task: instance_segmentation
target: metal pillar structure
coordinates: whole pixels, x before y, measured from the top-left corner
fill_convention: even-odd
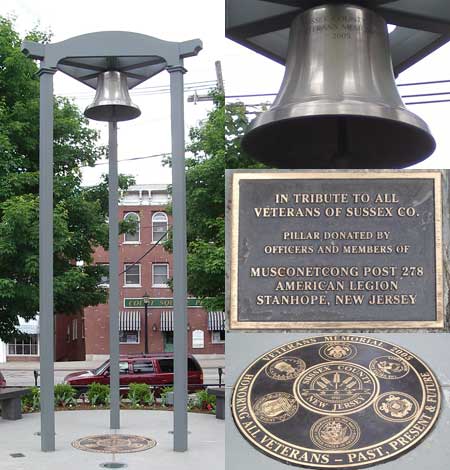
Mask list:
[[[52,68],[46,68],[41,66],[39,74],[40,84],[40,103],[39,190],[39,295],[40,333],[41,417],[41,451],[55,451],[54,393],[54,358],[53,273],[53,76],[56,70]]]
[[[40,234],[41,381],[42,385],[41,402],[41,446],[43,451],[55,451],[55,434],[53,386],[54,376],[53,353],[53,240],[52,236],[53,206],[53,131],[53,74],[59,70],[96,90],[99,75],[110,70],[121,72],[127,76],[128,90],[164,70],[170,71],[173,168],[174,242],[174,308],[175,326],[174,330],[175,374],[174,451],[187,451],[187,393],[186,246],[183,84],[183,59],[197,55],[203,47],[199,39],[181,42],[164,41],[147,35],[127,32],[108,31],[80,35],[55,44],[41,44],[25,40],[21,50],[31,58],[41,61],[40,132],[40,189],[41,193]],[[111,400],[110,429],[120,429],[119,361],[118,276],[118,201],[117,178],[117,122],[110,122],[109,127],[110,147],[109,192],[110,254],[110,365]]]
[[[182,65],[169,68],[170,78],[171,100],[172,167],[173,229],[173,257],[174,261],[173,272],[174,300],[174,436],[173,447],[175,451],[182,452],[186,450],[188,445],[187,438],[188,433],[187,424],[187,309],[186,301],[187,297],[186,248],[186,197],[184,131],[183,75],[186,71]]]
[[[109,122],[109,172],[108,176],[109,194],[109,266],[110,286],[117,286],[117,288],[110,289],[109,294],[110,360],[110,429],[120,429],[120,378],[119,359],[120,355],[119,344],[119,264],[118,201],[119,197],[118,190],[118,169],[117,146],[117,122]]]

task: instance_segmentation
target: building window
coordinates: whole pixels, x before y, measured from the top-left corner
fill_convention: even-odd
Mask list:
[[[126,331],[121,330],[119,333],[119,339],[120,343],[126,343],[139,344],[139,331],[136,330]]]
[[[213,344],[224,343],[225,341],[225,331],[223,330],[216,330],[218,331],[213,331],[211,332],[212,336],[212,342]]]
[[[81,335],[82,339],[85,339],[85,320],[84,316],[81,320]]]
[[[78,323],[77,319],[73,319],[72,322],[72,340],[77,340],[78,338]]]
[[[124,264],[124,285],[127,287],[132,286],[141,287],[141,264]]]
[[[153,214],[152,219],[152,242],[157,243],[158,241],[162,242],[167,240],[168,222],[167,215],[163,212],[158,212]]]
[[[100,285],[102,286],[109,287],[109,263],[97,263],[97,265],[101,270]]]
[[[157,264],[154,263],[152,266],[152,287],[168,287],[169,266],[167,263]]]
[[[69,343],[70,341],[71,336],[70,321],[67,325],[66,334],[66,342]]]
[[[163,334],[164,352],[173,352],[173,331],[164,331]]]
[[[124,234],[124,243],[132,243],[130,244],[140,243],[140,218],[138,214],[134,212],[128,212],[130,213],[126,213],[124,217],[124,221],[132,221],[136,222],[137,226],[136,227],[136,231],[133,233],[129,232]]]
[[[8,347],[8,355],[31,355],[36,356],[39,354],[38,339],[38,334],[30,334],[28,335],[23,335],[19,337],[15,338],[9,342]]]

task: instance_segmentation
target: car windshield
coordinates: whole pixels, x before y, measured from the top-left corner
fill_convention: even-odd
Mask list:
[[[96,369],[93,370],[94,375],[98,375],[102,373],[109,364],[109,360],[108,360],[103,363]]]

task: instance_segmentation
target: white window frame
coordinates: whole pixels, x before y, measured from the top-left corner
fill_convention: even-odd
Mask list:
[[[72,341],[74,341],[78,339],[78,321],[76,318],[72,320]]]
[[[168,232],[167,234],[168,228],[168,217],[166,213],[161,211],[153,213],[152,216],[152,243],[154,244],[158,242],[161,237],[160,235],[156,240],[154,237],[155,234],[154,229],[155,217],[160,215],[164,215],[165,219],[166,228],[165,231],[166,233],[165,238],[162,239],[161,242],[166,241],[168,237]],[[160,221],[156,223],[162,223],[162,221]]]
[[[124,244],[140,244],[141,242],[140,231],[141,233],[141,221],[139,213],[131,211],[124,214],[123,218],[124,222],[130,215],[134,215],[137,217],[138,221],[138,226],[136,234],[133,234],[132,236],[138,235],[138,240],[127,240],[127,235],[131,235],[131,234],[124,233]]]
[[[102,282],[98,285],[102,287],[108,287],[109,289],[109,262],[100,262],[95,264],[97,264],[97,266],[108,266],[108,282],[104,283],[102,283]]]
[[[36,336],[37,353],[35,354],[29,353],[31,354],[24,354],[10,353],[9,350],[9,346],[13,343],[8,343],[6,349],[6,355],[9,356],[21,357],[26,356],[31,356],[36,357],[40,355],[40,343],[39,339],[40,339],[38,334],[31,334],[28,336]],[[17,342],[15,337],[14,339],[14,349],[16,352],[17,348]],[[32,343],[30,342],[30,348],[31,350],[31,345]],[[24,344],[23,340],[21,344]]]
[[[129,332],[127,331],[133,332],[131,333],[137,332],[137,342],[125,341],[119,341],[119,344],[140,344],[140,331],[138,330],[120,330],[119,335],[120,337],[120,333],[124,332],[127,333]]]
[[[70,320],[67,325],[66,334],[66,343],[70,343],[71,333],[71,325]]]
[[[212,331],[211,332],[211,343],[214,344],[223,344],[225,343],[225,339],[223,340],[220,339],[220,332],[225,330],[214,330]],[[225,335],[225,332],[224,333]]]
[[[169,263],[152,263],[152,287],[156,287],[165,288],[169,287],[168,280],[169,282]],[[155,272],[154,267],[156,266],[166,266],[167,268],[167,283],[163,284],[155,284]]]
[[[123,287],[142,287],[141,283],[142,281],[142,276],[141,265],[140,263],[134,264],[136,263],[124,263],[124,271],[123,275],[124,283]],[[139,283],[137,284],[127,284],[126,281],[128,272],[126,271],[129,265],[130,267],[131,265],[138,266],[139,270]]]

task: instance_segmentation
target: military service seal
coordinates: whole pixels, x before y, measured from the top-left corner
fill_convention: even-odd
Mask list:
[[[265,455],[288,464],[313,468],[360,468],[397,457],[419,443],[432,428],[437,419],[440,408],[440,389],[434,374],[418,357],[401,347],[378,339],[354,335],[329,335],[298,340],[273,349],[257,359],[242,373],[234,387],[231,403],[233,418],[241,434],[257,449]]]

